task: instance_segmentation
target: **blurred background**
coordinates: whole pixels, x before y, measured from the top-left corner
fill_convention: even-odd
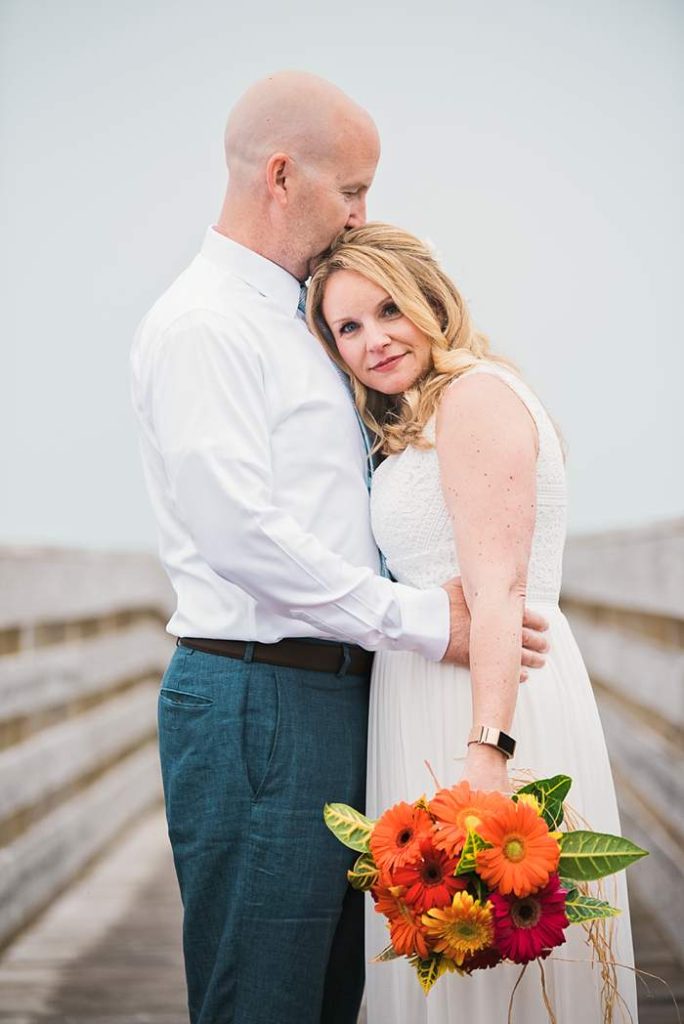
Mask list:
[[[145,494],[128,394],[128,350],[138,320],[194,255],[219,209],[225,185],[221,134],[229,107],[253,80],[280,68],[302,68],[330,78],[370,110],[380,129],[384,153],[369,200],[369,218],[395,222],[432,241],[496,350],[512,358],[548,405],[567,442],[571,502],[564,599],[599,699],[620,796],[625,832],[653,852],[632,875],[639,966],[684,992],[684,852],[684,501],[681,325],[683,8],[675,1],[581,0],[570,7],[530,0],[378,5],[232,4],[219,0],[120,0],[116,4],[81,0],[0,0],[0,317],[2,340],[0,402],[0,829],[0,1021],[135,1021],[176,1024],[184,1020],[178,901],[164,832],[155,744],[155,692],[170,650],[163,630],[171,596],[156,561],[154,525]],[[677,1017],[663,985],[648,978],[641,1019],[657,1024]]]

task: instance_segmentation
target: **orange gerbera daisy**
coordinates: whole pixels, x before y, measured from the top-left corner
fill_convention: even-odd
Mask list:
[[[494,928],[490,903],[483,904],[462,890],[454,895],[451,905],[443,908],[433,908],[421,917],[436,952],[441,952],[460,966],[468,956],[491,945],[494,939]]]
[[[420,840],[428,834],[432,826],[432,821],[429,815],[423,808],[413,806],[405,802],[400,802],[389,809],[378,819],[372,831],[369,843],[371,852],[376,863],[380,869],[390,870],[397,866],[401,866],[420,856]]]
[[[509,801],[499,793],[489,793],[470,789],[469,783],[465,780],[453,787],[440,790],[430,802],[430,811],[437,820],[434,842],[437,847],[443,850],[450,856],[456,856],[460,853],[469,830],[479,831],[479,826],[492,814],[496,812]]]
[[[394,949],[399,955],[408,956],[418,955],[422,959],[427,959],[429,953],[425,929],[419,915],[415,915],[403,900],[399,894],[403,891],[401,887],[386,888],[382,887],[374,890],[376,912],[381,913],[388,918],[391,942]]]
[[[545,822],[528,804],[506,801],[506,805],[494,816],[487,819],[478,829],[478,834],[493,847],[480,851],[477,856],[477,871],[486,884],[504,894],[514,893],[518,897],[526,896],[546,885],[550,876],[557,868],[560,856],[560,845],[550,834]]]

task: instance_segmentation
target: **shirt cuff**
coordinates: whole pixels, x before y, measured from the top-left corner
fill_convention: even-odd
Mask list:
[[[401,639],[396,646],[402,649],[415,651],[428,660],[437,662],[442,660],[450,640],[450,607],[448,593],[441,587],[423,590],[396,583],[394,585],[399,591],[399,599],[401,611]]]

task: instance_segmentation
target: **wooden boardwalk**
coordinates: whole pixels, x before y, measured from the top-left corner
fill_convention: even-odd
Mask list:
[[[149,816],[126,834],[104,859],[64,895],[13,944],[0,961],[0,1024],[187,1024],[180,938],[180,906],[161,812]],[[679,996],[680,1007],[684,1007],[684,978],[681,964],[677,963],[641,907],[636,907],[634,916],[638,965],[644,970],[664,977]],[[640,1024],[670,1024],[678,1019],[663,985],[649,981],[650,996],[641,985]],[[499,1022],[473,1022],[477,1024],[495,1024]]]

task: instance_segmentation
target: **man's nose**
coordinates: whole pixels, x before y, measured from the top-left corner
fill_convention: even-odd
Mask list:
[[[366,201],[365,196],[359,196],[354,199],[346,225],[347,228],[359,227],[365,225],[366,221]]]

